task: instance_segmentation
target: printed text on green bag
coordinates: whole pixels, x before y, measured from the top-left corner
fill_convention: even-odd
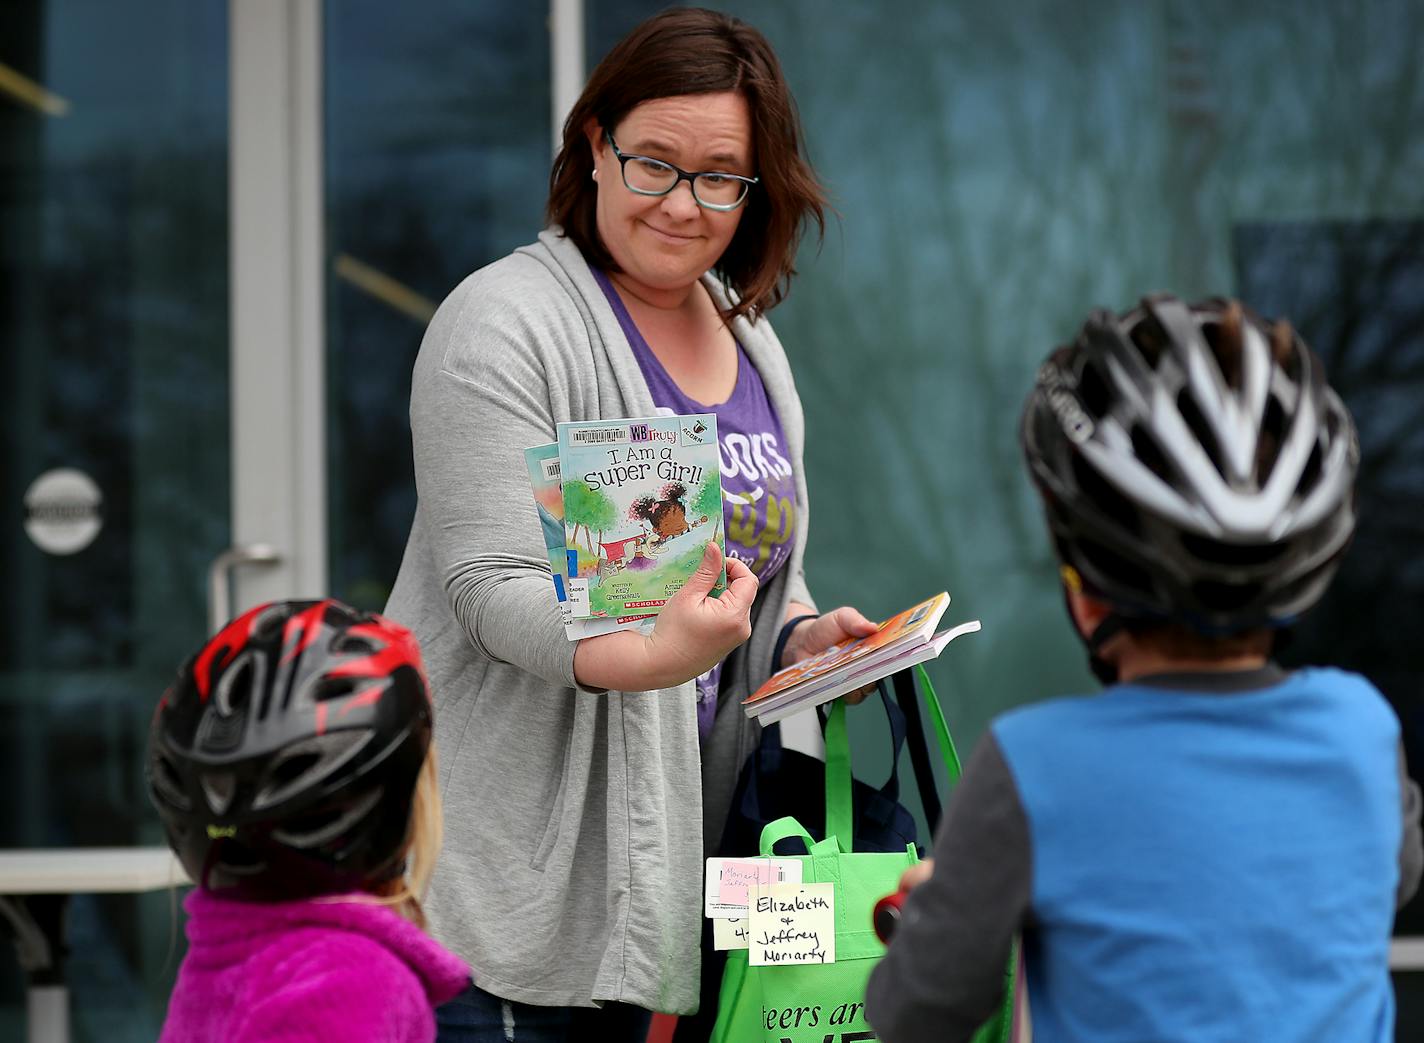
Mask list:
[[[762,1008],[763,1022],[769,1033],[774,1031],[848,1025],[858,1022],[864,1026],[863,1014],[864,1004],[858,1001],[847,1001],[834,1006],[819,1004],[779,1008]],[[843,1032],[838,1036],[842,1039],[868,1040],[876,1038],[874,1033],[863,1028],[853,1032]],[[837,1039],[836,1033],[826,1033],[826,1040]]]

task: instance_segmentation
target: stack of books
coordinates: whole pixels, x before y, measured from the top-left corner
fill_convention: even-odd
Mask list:
[[[861,688],[899,671],[935,658],[954,638],[981,630],[981,623],[975,619],[936,633],[936,629],[950,602],[949,594],[942,592],[885,620],[872,635],[839,643],[818,654],[779,671],[742,703],[747,716],[768,724]]]
[[[708,541],[723,547],[723,508],[715,414],[687,415],[565,423],[557,425],[558,442],[526,449],[525,457],[547,549],[555,593],[563,611],[566,636],[572,641],[625,629],[651,627],[664,603],[683,585],[701,563]],[[726,589],[725,566],[712,594]]]

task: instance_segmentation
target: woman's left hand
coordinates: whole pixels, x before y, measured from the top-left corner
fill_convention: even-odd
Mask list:
[[[780,666],[784,668],[848,639],[864,637],[874,633],[879,628],[855,608],[843,606],[832,611],[802,622],[792,632],[787,641]],[[846,694],[843,698],[851,705],[858,703],[875,690],[875,683]]]

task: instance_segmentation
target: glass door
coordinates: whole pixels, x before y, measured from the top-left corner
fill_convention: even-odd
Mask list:
[[[408,414],[411,370],[427,323],[438,304],[466,275],[534,239],[541,227],[551,156],[551,26],[568,25],[567,4],[511,4],[490,0],[426,0],[419,20],[383,0],[346,0],[325,5],[322,28],[324,249],[326,253],[326,423],[331,593],[363,608],[381,610],[398,570],[415,507]]]
[[[0,598],[5,620],[0,626],[0,849],[159,845],[164,841],[144,791],[142,761],[151,709],[178,662],[206,633],[208,564],[231,542],[228,286],[228,26],[225,0],[10,0],[0,8],[0,471]],[[73,1039],[154,1039],[177,960],[168,893],[141,896],[76,896],[68,908]],[[23,980],[8,942],[0,959],[0,1038],[23,1038]]]

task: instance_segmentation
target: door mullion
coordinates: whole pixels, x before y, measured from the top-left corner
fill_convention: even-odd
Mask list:
[[[234,545],[269,544],[280,552],[279,564],[233,572],[234,611],[271,598],[322,595],[327,585],[326,444],[321,74],[321,0],[230,0],[231,112],[230,191],[231,206],[232,528]]]

